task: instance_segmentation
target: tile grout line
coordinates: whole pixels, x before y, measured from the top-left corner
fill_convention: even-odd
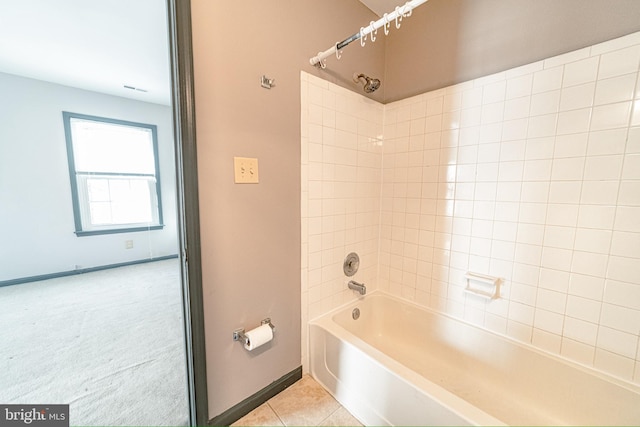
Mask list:
[[[343,407],[342,406],[339,402],[335,401],[340,405],[326,417],[320,421],[317,425],[318,426],[322,426],[324,422],[330,418],[332,416]]]
[[[266,402],[268,406],[276,416],[282,425],[286,427],[287,425],[282,419],[276,410],[270,405],[269,401],[270,399]]]

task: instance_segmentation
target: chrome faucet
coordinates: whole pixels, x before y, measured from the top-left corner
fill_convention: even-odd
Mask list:
[[[366,293],[366,288],[365,284],[361,283],[363,284],[357,282],[353,280],[352,280],[348,282],[348,288],[354,290],[358,291],[361,295],[365,295]]]

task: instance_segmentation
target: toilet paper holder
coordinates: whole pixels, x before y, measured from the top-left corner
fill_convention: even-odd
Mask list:
[[[236,341],[240,341],[244,344],[246,344],[247,340],[247,338],[245,334],[245,330],[244,328],[240,328],[233,331],[233,340]],[[261,321],[261,325],[263,325],[268,324],[271,328],[274,333],[275,333],[275,326],[271,323],[271,319],[270,318],[266,318]]]

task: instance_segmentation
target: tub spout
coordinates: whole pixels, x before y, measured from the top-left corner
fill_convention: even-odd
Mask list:
[[[357,282],[353,280],[352,280],[348,282],[348,288],[354,290],[358,291],[361,295],[365,295],[366,293],[366,288],[365,284],[361,283],[363,284]]]

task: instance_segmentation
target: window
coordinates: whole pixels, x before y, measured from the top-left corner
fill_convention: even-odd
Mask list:
[[[63,117],[67,146],[76,232],[78,236],[159,229],[163,227],[158,167],[157,126],[64,112]]]

